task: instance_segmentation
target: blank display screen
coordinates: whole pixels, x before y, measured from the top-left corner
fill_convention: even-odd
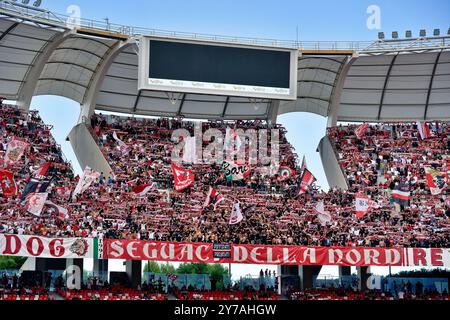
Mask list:
[[[210,83],[290,89],[290,65],[291,61],[290,52],[284,51],[230,47],[211,45],[176,42],[168,41],[150,40],[149,61],[149,78]]]

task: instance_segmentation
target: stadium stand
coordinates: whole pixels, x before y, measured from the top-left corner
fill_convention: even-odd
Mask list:
[[[58,194],[57,189],[63,187],[74,189],[78,177],[74,178],[70,164],[64,161],[60,148],[50,134],[50,127],[43,123],[35,111],[25,114],[13,106],[3,105],[1,110],[2,156],[6,150],[7,143],[15,136],[31,144],[21,159],[12,169],[21,193],[39,168],[50,162],[50,168],[43,179],[51,179],[49,200],[68,210],[69,218],[60,218],[52,206],[46,206],[41,216],[36,217],[26,212],[17,197],[1,198],[0,232],[49,236],[65,236],[203,242],[225,242],[259,244],[290,244],[324,246],[378,246],[445,247],[449,245],[448,232],[449,207],[442,196],[432,196],[423,181],[424,177],[423,167],[427,166],[442,169],[447,160],[441,158],[448,150],[447,123],[437,123],[438,129],[432,128],[436,135],[428,140],[417,139],[417,129],[411,124],[369,127],[363,140],[355,139],[354,126],[330,128],[328,134],[339,155],[340,163],[348,178],[350,187],[349,191],[331,190],[327,193],[315,190],[297,197],[301,175],[296,152],[286,139],[286,130],[278,124],[281,136],[280,152],[283,164],[293,169],[294,173],[289,179],[282,180],[277,176],[271,177],[262,175],[258,167],[251,170],[249,177],[241,181],[228,181],[218,165],[196,164],[189,166],[197,177],[194,185],[182,192],[173,192],[173,177],[170,165],[170,156],[174,143],[170,139],[173,130],[181,127],[193,132],[194,122],[163,118],[155,119],[130,118],[97,114],[91,118],[92,133],[114,171],[112,176],[106,180],[105,173],[83,193],[73,200],[68,200]],[[395,182],[410,186],[413,199],[410,206],[401,205],[397,211],[389,191],[395,188]],[[377,206],[361,219],[354,214],[355,192],[370,195]],[[203,129],[214,127],[224,132],[229,125],[244,128],[267,128],[262,121],[238,121],[234,123],[203,122]],[[227,199],[218,204],[217,209],[202,208],[209,186],[213,186]],[[228,225],[232,206],[237,199],[241,202],[245,218],[238,226]],[[315,210],[318,201],[322,201],[333,219],[322,226]],[[141,198],[132,191],[136,185],[154,183],[155,187]],[[114,134],[129,147],[123,152]],[[399,156],[388,150],[397,150]],[[419,160],[420,168],[414,165]]]

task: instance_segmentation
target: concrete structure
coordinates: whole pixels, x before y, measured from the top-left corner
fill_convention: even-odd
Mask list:
[[[127,260],[126,263],[126,272],[130,283],[132,288],[136,288],[142,284],[142,261],[138,260]]]
[[[339,164],[337,155],[328,137],[326,135],[320,142],[317,150],[319,153],[322,161],[322,165],[324,169],[330,188],[338,188],[344,190],[348,190],[348,184],[347,179]]]
[[[89,130],[89,125],[82,122],[77,125],[73,128],[69,134],[68,138],[77,157],[77,159],[82,169],[88,166],[98,172],[103,173],[104,177],[108,178],[111,174],[112,170],[109,164],[100,150],[98,144],[97,144]]]

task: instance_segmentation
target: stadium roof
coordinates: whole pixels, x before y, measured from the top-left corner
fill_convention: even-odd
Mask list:
[[[450,119],[450,54],[449,37],[437,37],[396,41],[359,42],[347,43],[336,42],[326,43],[289,42],[260,39],[233,38],[201,35],[194,36],[216,41],[247,43],[300,48],[298,70],[298,99],[294,101],[276,101],[215,95],[182,94],[152,91],[138,91],[138,36],[143,34],[192,39],[194,35],[182,33],[170,34],[160,30],[147,30],[114,25],[100,26],[98,22],[82,21],[81,27],[75,30],[67,27],[64,17],[45,10],[28,8],[6,1],[0,1],[0,96],[16,101],[25,108],[29,107],[32,97],[38,95],[55,95],[69,98],[82,105],[82,115],[86,116],[94,109],[142,115],[184,116],[191,118],[220,119],[273,119],[279,114],[302,111],[327,116],[334,121],[385,121],[431,119]]]

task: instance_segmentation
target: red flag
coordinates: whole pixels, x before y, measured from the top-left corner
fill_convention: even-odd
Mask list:
[[[309,188],[316,180],[316,179],[308,169],[305,169],[302,177],[299,190],[299,194],[307,193],[308,192]]]
[[[214,211],[216,208],[217,204],[224,200],[224,198],[219,192],[217,189],[210,187],[209,190],[207,197],[203,206],[206,207],[210,205],[211,203],[214,207]]]
[[[363,137],[369,126],[367,123],[364,123],[358,127],[355,131],[355,134],[359,140],[360,139]]]
[[[148,193],[151,189],[156,188],[156,183],[151,183],[153,184],[143,184],[136,186],[131,191],[139,196],[143,196]]]
[[[394,199],[407,201],[411,200],[411,196],[409,191],[404,191],[396,189],[395,188],[392,192],[392,196]]]
[[[176,165],[172,163],[172,170],[174,178],[174,183],[175,189],[176,191],[180,191],[190,186],[194,181],[194,175],[191,170],[187,170],[179,167]]]
[[[0,186],[2,190],[3,194],[3,197],[12,197],[17,195],[17,186],[14,179],[14,175],[12,172],[4,170],[0,170]]]
[[[14,139],[8,143],[8,145],[6,153],[4,159],[4,161],[7,166],[16,163],[22,156],[25,150],[29,145],[29,143],[22,141],[18,139]]]

